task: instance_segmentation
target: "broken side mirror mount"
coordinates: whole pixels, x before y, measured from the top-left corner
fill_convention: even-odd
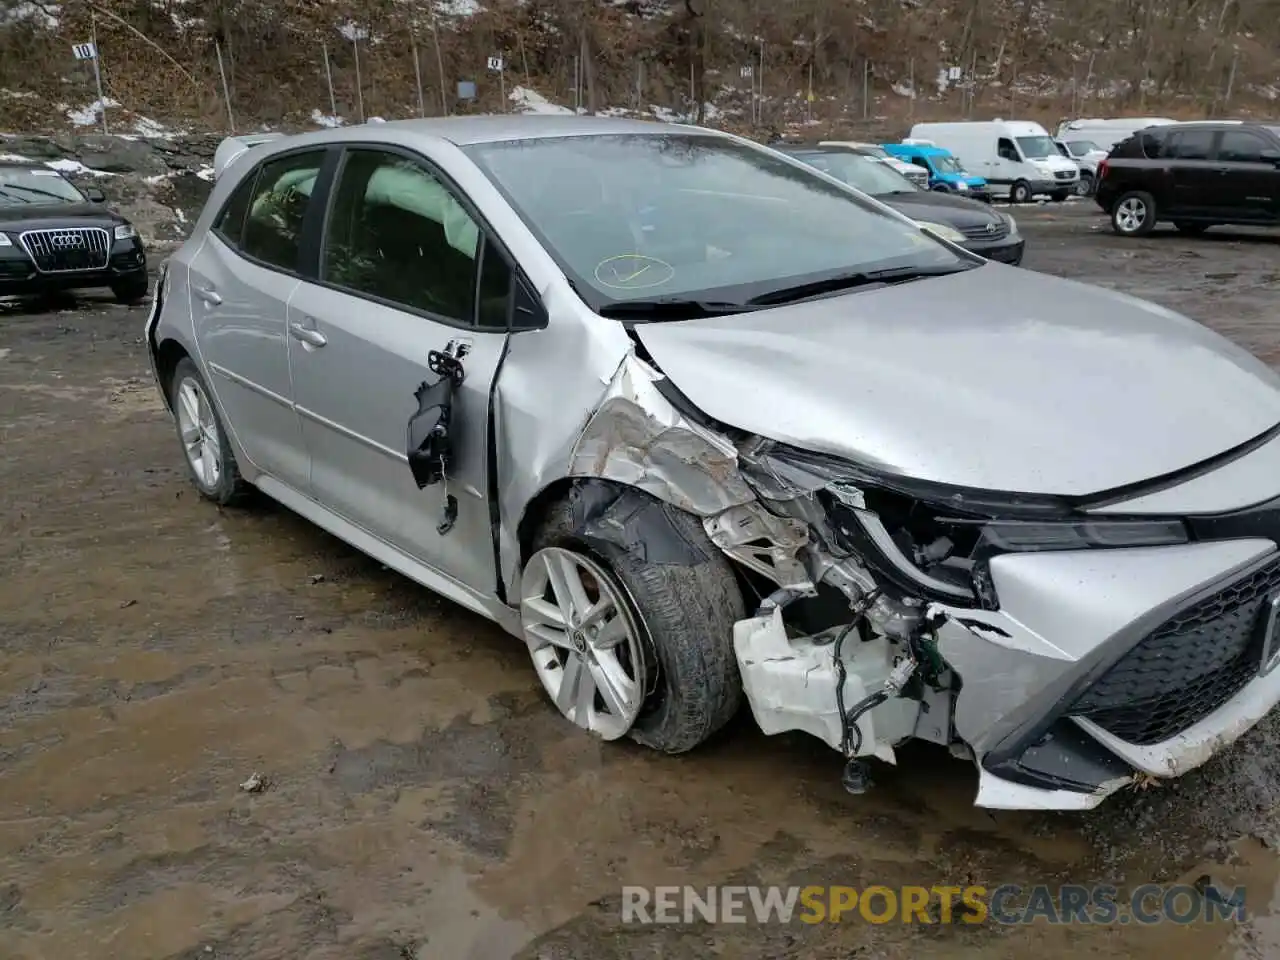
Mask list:
[[[443,481],[452,461],[451,422],[455,391],[466,375],[458,359],[446,353],[432,351],[428,357],[428,366],[438,377],[435,383],[422,382],[414,394],[418,407],[407,423],[407,456],[411,472],[419,489]]]

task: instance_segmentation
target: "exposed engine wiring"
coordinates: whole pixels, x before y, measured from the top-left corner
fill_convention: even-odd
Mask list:
[[[854,721],[862,714],[888,697],[882,690],[866,698],[855,705],[852,720],[844,705],[844,690],[847,677],[847,671],[841,655],[844,642],[850,632],[859,626],[870,607],[880,595],[881,591],[877,589],[869,592],[854,606],[852,619],[841,631],[834,644],[833,653],[834,666],[837,673],[836,698],[841,725],[841,748],[846,756],[853,756],[861,746],[862,736]],[[852,736],[856,731],[857,737],[854,752],[850,752]],[[880,701],[869,702],[880,696]]]

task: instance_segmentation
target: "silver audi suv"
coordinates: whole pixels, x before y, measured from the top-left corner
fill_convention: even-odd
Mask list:
[[[216,186],[192,236],[163,267],[145,337],[195,487],[222,505],[259,490],[415,581],[495,621],[525,644],[549,699],[568,721],[605,740],[626,736],[664,752],[686,752],[717,732],[745,700],[763,732],[808,731],[843,755],[846,786],[863,790],[872,757],[888,762],[908,739],[931,741],[975,762],[980,807],[1086,809],[1127,784],[1186,773],[1247,730],[1279,699],[1280,388],[1266,365],[1193,321],[1132,297],[986,261],[825,174],[753,142],[705,129],[599,118],[498,116],[395,122],[223,144]]]

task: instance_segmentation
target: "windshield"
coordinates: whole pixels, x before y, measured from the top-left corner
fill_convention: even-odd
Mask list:
[[[887,164],[874,158],[850,153],[794,153],[795,158],[828,174],[865,193],[873,195],[883,195],[906,192],[917,192],[915,185]]]
[[[0,205],[85,203],[85,197],[55,170],[33,164],[30,168],[11,166],[0,167]]]
[[[961,175],[967,175],[967,172],[956,157],[949,155],[936,154],[929,157],[934,167],[939,171],[945,173],[951,173]]]
[[[1028,159],[1044,159],[1056,154],[1057,150],[1051,138],[1046,136],[1017,137],[1018,143],[1024,156]]]
[[[1101,151],[1101,148],[1094,142],[1090,140],[1073,140],[1068,143],[1068,148],[1074,156],[1082,156],[1092,152]]]
[[[737,304],[782,288],[854,272],[963,269],[974,265],[962,255],[872,203],[767,149],[709,134],[647,134],[577,136],[475,144],[464,147],[466,154],[487,174],[593,308],[626,302],[678,299]]]

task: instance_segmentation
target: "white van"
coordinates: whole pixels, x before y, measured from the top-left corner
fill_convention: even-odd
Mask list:
[[[982,121],[916,124],[910,131],[910,139],[926,139],[954,154],[968,171],[987,180],[993,197],[1005,198],[1014,203],[1029,203],[1036,195],[1047,195],[1055,201],[1063,201],[1078,189],[1079,167],[1061,154],[1043,126],[1029,121]]]
[[[1157,117],[1132,117],[1130,118],[1106,118],[1076,119],[1062,122],[1058,127],[1056,139],[1061,141],[1082,140],[1091,141],[1104,151],[1109,152],[1116,144],[1142,129],[1149,127],[1175,123],[1172,119]]]

